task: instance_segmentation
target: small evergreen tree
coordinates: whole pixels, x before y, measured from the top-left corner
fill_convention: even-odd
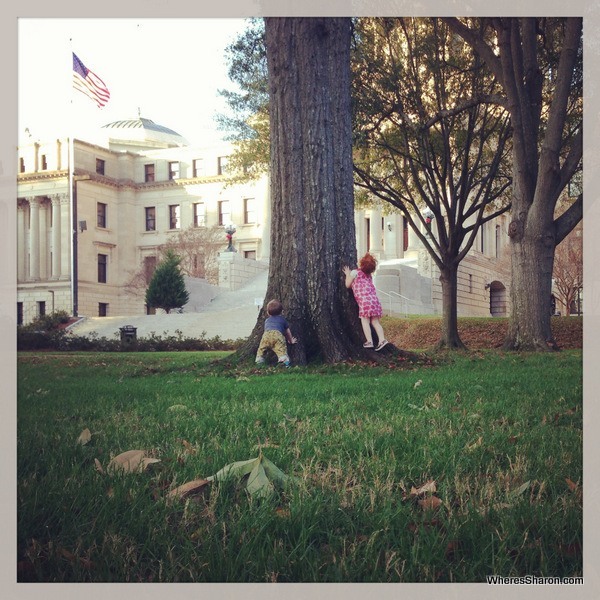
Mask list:
[[[158,308],[162,308],[168,313],[174,308],[179,308],[188,302],[189,295],[185,288],[185,284],[184,279],[179,267],[181,259],[172,251],[167,251],[163,260],[156,269],[146,292],[145,301],[149,307]]]

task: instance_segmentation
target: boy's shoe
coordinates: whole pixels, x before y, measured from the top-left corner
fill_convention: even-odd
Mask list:
[[[364,348],[367,349],[372,349],[374,347],[372,342],[365,342],[363,345]]]
[[[379,344],[375,349],[376,351],[380,351],[383,348],[389,343],[388,341],[384,339]]]
[[[286,368],[290,368],[291,367],[291,363],[288,359],[288,361],[284,361],[283,364]]]

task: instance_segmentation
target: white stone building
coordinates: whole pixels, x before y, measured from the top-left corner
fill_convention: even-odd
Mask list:
[[[270,245],[269,176],[243,185],[227,185],[227,157],[232,148],[226,143],[205,148],[189,146],[181,135],[142,117],[104,125],[95,140],[75,140],[71,149],[67,139],[32,143],[19,147],[17,216],[18,264],[17,301],[18,323],[28,323],[39,315],[60,310],[80,316],[138,315],[147,313],[142,296],[133,294],[126,285],[133,272],[156,261],[158,247],[179,231],[193,226],[235,224],[234,246],[238,252],[221,255],[219,285],[239,289],[245,279],[267,268]],[[400,214],[384,214],[376,208],[356,211],[357,251],[359,256],[370,250],[380,261],[376,282],[386,312],[397,314],[432,314],[441,313],[441,287],[432,262]],[[506,218],[485,225],[474,248],[462,264],[459,273],[459,316],[508,315],[507,273],[499,259],[506,242]],[[69,161],[75,166],[70,179]]]

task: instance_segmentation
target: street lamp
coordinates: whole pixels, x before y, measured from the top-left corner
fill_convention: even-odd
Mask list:
[[[225,226],[225,231],[228,242],[228,246],[225,251],[230,252],[237,252],[233,245],[232,238],[233,240],[233,235],[236,231],[236,226],[232,223],[230,223]]]

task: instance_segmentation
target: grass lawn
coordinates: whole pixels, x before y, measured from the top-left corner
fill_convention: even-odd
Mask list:
[[[488,351],[422,356],[419,362],[400,360],[388,367],[349,364],[286,369],[214,366],[210,361],[227,353],[20,353],[18,359],[18,581],[84,582],[484,582],[487,575],[582,576],[582,351],[578,349],[540,355]],[[240,478],[211,482],[198,494],[168,502],[169,491],[184,483],[214,475],[227,464],[257,457],[261,453],[292,478],[267,498],[249,494]],[[142,450],[159,461],[134,474],[106,471],[111,458],[127,450]],[[88,444],[77,443],[86,427],[92,434]]]

